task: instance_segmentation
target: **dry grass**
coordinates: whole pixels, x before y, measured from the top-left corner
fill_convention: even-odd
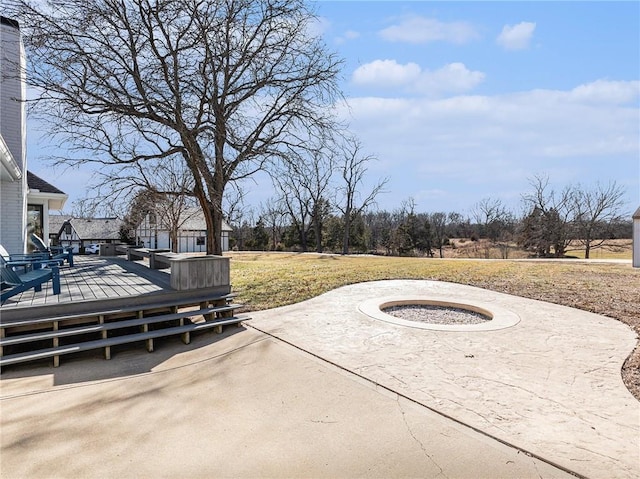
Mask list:
[[[610,240],[607,245],[591,250],[590,255],[590,259],[620,259],[631,260],[633,252],[633,244],[631,239],[625,239],[623,240]],[[577,248],[568,252],[569,255],[576,256],[577,258],[584,259],[584,251],[582,246],[578,244],[573,244],[569,246]]]
[[[389,279],[415,279],[438,280],[471,285],[528,298],[569,306],[612,317],[627,324],[640,336],[640,270],[632,268],[630,263],[601,263],[577,261],[518,261],[502,260],[482,261],[470,259],[448,260],[366,256],[348,256],[284,253],[231,253],[231,274],[234,289],[242,291],[242,302],[253,310],[262,310],[302,301],[344,285],[367,281]],[[636,348],[623,367],[623,379],[634,396],[640,400],[640,347]]]
[[[468,239],[458,238],[451,240],[451,245],[444,248],[443,252],[445,258],[468,258],[503,259],[504,252],[497,247],[491,244],[488,240],[482,239],[478,241],[472,241]],[[590,255],[591,259],[615,259],[632,260],[632,239],[618,240],[609,240],[607,245],[591,250]],[[578,242],[574,242],[569,247],[567,255],[580,259],[584,259],[585,254],[583,245]],[[512,244],[507,255],[509,259],[524,259],[529,257],[530,253]]]

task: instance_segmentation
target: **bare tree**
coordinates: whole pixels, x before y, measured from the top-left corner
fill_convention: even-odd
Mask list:
[[[279,242],[281,241],[282,235],[282,231],[284,226],[283,222],[286,215],[286,212],[280,203],[276,199],[270,198],[265,204],[261,205],[260,216],[264,221],[270,233],[271,239],[271,250],[276,250]]]
[[[298,188],[306,191],[311,201],[311,210],[310,210],[317,252],[319,253],[323,251],[322,231],[322,226],[324,218],[328,213],[328,203],[327,199],[333,173],[334,158],[332,152],[326,148],[320,147],[308,151],[308,159],[298,156],[294,159],[293,163],[289,163],[290,169],[298,185]]]
[[[169,233],[169,241],[173,251],[178,253],[179,245],[179,232],[185,223],[201,213],[193,192],[194,186],[193,178],[186,166],[178,157],[169,157],[159,161],[149,161],[143,165],[137,162],[122,166],[117,172],[112,170],[99,171],[94,174],[95,199],[102,198],[101,190],[107,190],[115,193],[105,195],[115,201],[115,197],[129,198],[130,209],[139,206],[141,198],[148,198],[147,213],[153,213],[157,222],[155,226],[162,225]],[[129,217],[140,216],[130,211]]]
[[[564,256],[571,242],[575,237],[573,219],[574,219],[576,203],[575,198],[575,188],[567,185],[559,194],[549,186],[549,178],[545,176],[535,176],[530,181],[533,191],[522,196],[523,200],[529,208],[530,212],[523,222],[523,230],[521,242],[524,246],[535,250],[538,256],[549,256],[560,257]]]
[[[99,203],[94,201],[90,198],[85,197],[77,200],[73,202],[71,214],[74,218],[92,218],[96,216],[96,212],[99,207]]]
[[[128,210],[123,217],[123,223],[120,230],[120,240],[130,244],[138,244],[138,240],[137,231],[147,215],[153,212],[154,207],[161,197],[158,194],[148,189],[141,189],[131,196],[128,205]]]
[[[326,211],[326,197],[329,193],[333,168],[333,154],[322,145],[314,148],[308,147],[304,150],[290,150],[288,160],[282,163],[280,168],[273,176],[274,184],[281,195],[280,203],[284,205],[298,233],[303,251],[308,251],[308,226],[312,225],[315,236],[316,252],[322,252],[322,221]]]
[[[225,214],[225,218],[230,225],[240,225],[242,222],[242,218],[247,215],[247,207],[244,200],[247,192],[242,188],[239,183],[233,183],[225,190],[225,194],[223,199],[223,203]]]
[[[352,220],[359,215],[375,202],[376,197],[381,193],[388,180],[387,178],[381,180],[365,195],[360,190],[363,185],[368,163],[377,159],[372,155],[364,155],[362,151],[363,147],[361,142],[356,137],[347,137],[340,148],[342,162],[339,168],[343,181],[340,189],[342,193],[342,201],[336,205],[343,216],[344,230],[342,254],[349,254],[350,233]]]
[[[505,207],[500,199],[484,198],[474,205],[472,212],[475,220],[482,230],[480,235],[489,239],[491,245],[495,246],[499,249],[503,259],[508,259],[511,246],[511,242],[514,236],[516,220],[514,214]],[[485,258],[490,258],[490,247],[485,249]]]
[[[170,247],[173,252],[178,252],[180,244],[180,238],[179,240],[180,231],[188,221],[198,216],[199,210],[193,207],[193,198],[185,195],[172,195],[170,196],[164,196],[161,201],[155,205],[155,210],[158,221],[168,229],[170,241]]]
[[[575,219],[577,240],[584,246],[585,258],[589,260],[591,250],[605,246],[612,235],[612,227],[624,219],[622,212],[624,205],[623,199],[625,192],[623,188],[613,182],[605,186],[598,184],[591,190],[584,189],[580,186],[576,187],[575,202]]]
[[[445,244],[446,240],[447,214],[443,212],[435,212],[427,216],[430,227],[430,233],[434,242],[433,246],[438,249],[440,258],[444,258],[443,248]]]
[[[241,250],[239,251],[245,250],[251,245],[252,231],[256,224],[253,208],[243,208],[237,212],[238,214],[234,217],[233,228],[233,239],[235,240],[234,249]]]
[[[329,108],[340,95],[336,82],[341,63],[312,32],[313,13],[302,0],[103,0],[99,2],[68,0],[50,8],[42,2],[14,0],[7,13],[20,19],[30,62],[29,83],[41,93],[39,113],[68,152],[57,159],[69,165],[99,164],[106,168],[137,164],[143,169],[157,161],[175,157],[183,161],[193,178],[193,193],[204,213],[207,227],[207,253],[221,254],[222,203],[226,185],[265,168],[268,159],[280,157],[284,148],[302,144],[334,125]]]
[[[374,212],[369,212],[364,215],[365,227],[368,232],[369,240],[368,249],[377,253],[382,246],[385,255],[391,255],[393,248],[393,232],[396,225],[394,215],[387,211],[378,211]]]

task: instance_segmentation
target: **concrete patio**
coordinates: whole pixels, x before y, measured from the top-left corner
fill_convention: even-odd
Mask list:
[[[77,357],[55,370],[46,366],[19,366],[2,373],[1,386],[2,477],[398,477],[558,477],[631,478],[640,476],[640,404],[623,386],[619,368],[636,343],[635,333],[615,320],[569,308],[450,283],[398,280],[349,285],[300,304],[254,313],[245,328],[219,335],[201,334],[187,347],[168,340],[152,354],[123,349],[109,362],[91,356]],[[363,301],[401,295],[475,303],[516,313],[520,320],[515,325],[491,331],[438,331],[403,326],[372,318],[358,310]]]

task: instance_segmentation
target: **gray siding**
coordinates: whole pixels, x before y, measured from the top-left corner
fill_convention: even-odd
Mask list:
[[[0,241],[7,250],[12,253],[24,251],[26,225],[26,195],[27,191],[26,154],[25,87],[24,69],[25,65],[25,57],[19,29],[2,21],[0,28],[0,132],[15,161],[22,171],[22,179],[17,181],[3,181],[0,185]]]

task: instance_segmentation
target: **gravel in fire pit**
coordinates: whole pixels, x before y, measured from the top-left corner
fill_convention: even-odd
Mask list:
[[[382,309],[383,312],[404,320],[435,324],[462,325],[475,324],[479,324],[490,320],[490,318],[482,314],[464,309],[458,308],[429,305],[416,304],[414,305],[402,305],[394,306]]]

